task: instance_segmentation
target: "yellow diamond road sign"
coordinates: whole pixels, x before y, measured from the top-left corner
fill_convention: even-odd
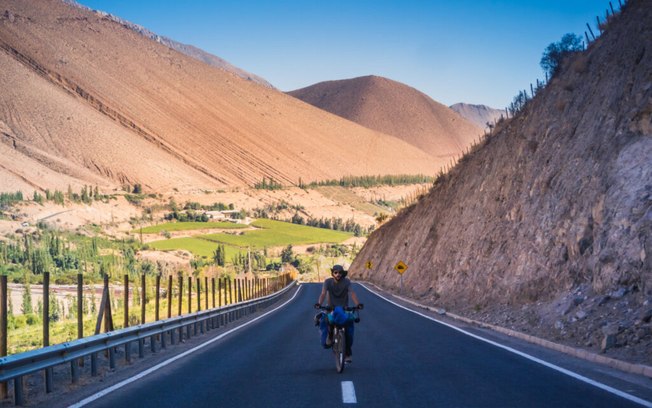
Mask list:
[[[395,266],[394,268],[398,273],[402,275],[408,268],[408,267],[403,261],[399,261]]]
[[[371,261],[367,261],[365,265],[367,269],[372,269],[373,267],[373,263]]]

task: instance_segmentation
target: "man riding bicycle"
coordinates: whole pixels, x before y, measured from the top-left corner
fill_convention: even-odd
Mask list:
[[[332,277],[325,280],[318,301],[315,305],[315,308],[319,308],[322,304],[327,294],[328,296],[328,306],[334,308],[339,307],[344,308],[348,307],[349,299],[349,293],[357,308],[362,309],[363,305],[359,301],[351,285],[351,281],[346,277],[347,273],[341,265],[334,265],[331,269]],[[329,320],[325,315],[320,314],[319,324],[321,332],[321,343],[324,348],[330,348],[332,339],[331,337],[332,329],[329,324]],[[354,326],[353,320],[349,319],[346,324],[346,340],[345,361],[349,364],[352,360],[352,352],[351,347],[353,343]]]

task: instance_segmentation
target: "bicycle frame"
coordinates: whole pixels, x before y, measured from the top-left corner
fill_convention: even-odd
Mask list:
[[[339,324],[332,322],[332,319],[328,316],[332,314],[333,308],[326,306],[321,306],[320,309],[328,312],[327,316],[329,323],[328,323],[332,328],[332,348],[335,358],[336,364],[336,368],[339,373],[343,372],[345,364],[346,342],[346,325],[348,322],[344,324]],[[347,313],[353,316],[353,322],[359,322],[359,317],[357,313],[358,308],[354,307],[343,308]]]

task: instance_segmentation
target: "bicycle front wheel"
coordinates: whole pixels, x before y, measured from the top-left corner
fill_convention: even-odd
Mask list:
[[[346,337],[343,328],[335,328],[333,335],[333,351],[335,356],[336,364],[336,368],[339,374],[343,371],[345,364]]]

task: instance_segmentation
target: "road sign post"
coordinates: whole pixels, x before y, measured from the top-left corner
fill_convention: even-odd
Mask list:
[[[399,261],[394,267],[394,268],[400,275],[400,289],[399,294],[403,295],[402,294],[403,284],[403,276],[404,272],[408,269],[408,267],[403,261]]]

